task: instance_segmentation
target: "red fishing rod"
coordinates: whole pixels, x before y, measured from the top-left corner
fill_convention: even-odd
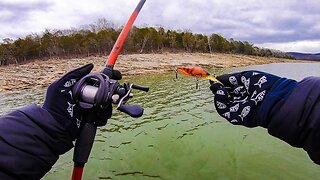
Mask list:
[[[101,74],[95,75],[89,75],[88,77],[84,77],[82,81],[80,80],[75,86],[73,91],[75,99],[79,99],[78,104],[85,109],[95,108],[93,107],[97,105],[96,98],[100,96],[102,94],[111,94],[109,92],[104,93],[100,93],[100,90],[104,92],[108,89],[116,89],[114,94],[119,94],[120,98],[117,109],[128,114],[133,117],[138,117],[142,116],[143,112],[143,108],[138,105],[124,105],[125,102],[130,98],[131,90],[134,89],[142,90],[147,92],[149,89],[148,87],[144,87],[132,84],[125,84],[124,86],[118,85],[114,88],[114,84],[119,84],[115,81],[111,84],[106,84],[105,80],[111,78],[114,74],[113,68],[118,56],[122,49],[125,41],[135,20],[144,4],[146,0],[140,0],[140,1],[136,8],[130,17],[128,21],[122,30],[110,54],[105,67]],[[88,111],[83,119],[87,122],[81,124],[80,132],[75,145],[73,158],[74,164],[71,180],[82,180],[83,171],[85,164],[88,160],[93,144],[98,124],[91,119],[95,116]],[[113,94],[112,90],[111,96]],[[95,84],[99,84],[98,86]]]
[[[115,63],[119,54],[122,49],[124,43],[127,37],[134,22],[144,4],[146,0],[141,0],[136,8],[129,19],[127,23],[124,27],[119,36],[112,50],[106,63],[107,66],[114,66]]]

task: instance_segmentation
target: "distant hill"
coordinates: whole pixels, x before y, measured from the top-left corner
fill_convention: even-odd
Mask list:
[[[320,53],[314,54],[305,53],[291,52],[286,53],[294,57],[299,60],[309,60],[320,61]]]

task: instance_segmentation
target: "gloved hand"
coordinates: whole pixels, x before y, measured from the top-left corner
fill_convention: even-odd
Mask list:
[[[210,81],[211,84],[210,89],[215,95],[214,102],[217,112],[223,117],[233,124],[238,125],[243,125],[248,127],[265,126],[266,122],[261,121],[266,121],[266,117],[262,118],[263,115],[267,114],[271,111],[273,102],[285,97],[293,88],[296,84],[295,81],[258,71],[245,71],[237,73],[218,76],[217,79],[222,82],[224,86],[218,83]],[[266,99],[272,89],[279,89],[275,93],[271,93],[270,101],[265,103],[265,108],[261,108],[261,105]],[[276,94],[276,96],[272,96],[272,94]]]
[[[45,101],[43,107],[45,109],[54,117],[54,119],[65,125],[73,137],[76,138],[78,134],[82,118],[83,113],[83,109],[79,106],[73,98],[72,88],[76,83],[78,81],[83,77],[90,73],[93,68],[93,64],[89,64],[82,67],[73,70],[64,75],[64,76],[51,84],[48,88]],[[107,119],[111,118],[112,112],[112,105],[110,104],[104,111],[94,112],[87,112],[90,111],[95,111],[94,109],[86,110],[86,114],[87,113],[93,114],[95,119],[101,121],[99,122],[104,122],[104,126],[107,122]],[[118,70],[116,74],[119,75],[119,71]],[[116,77],[117,80],[122,77]]]

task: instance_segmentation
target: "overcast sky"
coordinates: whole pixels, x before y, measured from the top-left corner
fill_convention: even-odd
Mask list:
[[[141,26],[162,26],[166,28],[173,29],[190,30],[194,32],[208,34],[217,33],[222,35],[227,38],[251,42],[258,46],[288,51],[309,52],[311,53],[320,52],[320,9],[319,11],[320,0],[276,0],[272,1],[262,0],[147,0],[135,24]],[[119,26],[124,24],[140,0],[25,0],[0,0],[0,40],[7,37],[12,38],[24,37],[29,34],[34,33],[40,33],[47,29],[67,29],[92,23],[101,18],[109,20]]]

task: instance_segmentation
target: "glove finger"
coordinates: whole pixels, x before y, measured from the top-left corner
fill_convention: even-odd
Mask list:
[[[248,100],[248,98],[246,98],[242,100],[237,101],[231,100],[228,98],[224,96],[219,96],[219,94],[217,94],[215,98],[215,105],[218,113],[232,124],[237,125],[242,125],[249,126],[248,123],[247,119],[250,119],[251,112],[253,107],[254,107],[254,103],[252,100]],[[220,105],[220,107],[224,106],[220,103],[226,104],[226,108],[219,108]]]
[[[112,79],[117,80],[121,80],[122,79],[122,75],[120,71],[116,70],[112,70]]]
[[[95,111],[95,124],[98,126],[105,126],[107,123],[108,119],[110,119],[112,115],[112,105],[110,104],[107,108],[101,111]]]
[[[239,73],[235,73],[231,74],[224,74],[216,77],[219,81],[223,83],[225,87],[235,87],[241,85],[241,78],[240,80],[241,74]]]
[[[222,82],[225,86],[226,87],[236,88],[239,86],[244,86],[247,91],[249,92],[252,86],[259,82],[263,83],[266,81],[263,79],[259,79],[264,76],[265,73],[258,71],[242,71],[244,72],[240,72],[231,74],[225,74],[217,77],[218,80]]]
[[[226,118],[227,115],[225,113],[229,111],[229,105],[230,103],[229,98],[229,94],[227,90],[223,87],[222,87],[216,91],[214,98],[214,104],[217,111],[219,115],[220,115]]]
[[[246,81],[245,86],[249,94],[253,94],[256,91],[269,90],[276,81],[280,79],[280,77],[270,74],[258,71],[247,71],[242,73],[242,77],[241,77],[245,83]]]
[[[77,81],[86,75],[90,73],[94,66],[91,63],[84,66],[78,68],[71,71],[66,74],[55,83],[57,85],[55,86],[69,88],[74,85]]]
[[[244,86],[237,86],[235,87],[231,87],[227,89],[231,97],[237,98],[241,98],[247,96],[248,96],[247,90],[246,90]]]
[[[215,94],[216,94],[217,91],[221,88],[222,88],[222,85],[219,83],[217,83],[213,81],[209,80],[210,85],[211,83],[210,89],[214,95]]]
[[[252,106],[252,102],[251,101],[249,105],[247,98],[243,100],[238,102],[231,99],[230,100],[229,91],[227,89],[222,87],[223,88],[218,89],[215,95],[215,97],[214,101],[216,109],[219,115],[221,116],[231,123],[235,125],[243,125],[245,120],[246,120]]]
[[[251,118],[255,104],[252,100],[248,100],[242,103],[233,103],[233,106],[231,106],[230,111],[231,115],[230,116],[230,122],[235,125],[243,125],[247,127],[253,127],[257,126],[257,125],[253,123],[257,123],[257,121],[252,121],[252,118]]]
[[[251,94],[252,92],[252,87],[256,82],[255,78],[256,80],[257,78],[263,76],[260,73],[262,72],[254,71],[244,71],[240,73],[240,84],[244,86],[248,93]]]

